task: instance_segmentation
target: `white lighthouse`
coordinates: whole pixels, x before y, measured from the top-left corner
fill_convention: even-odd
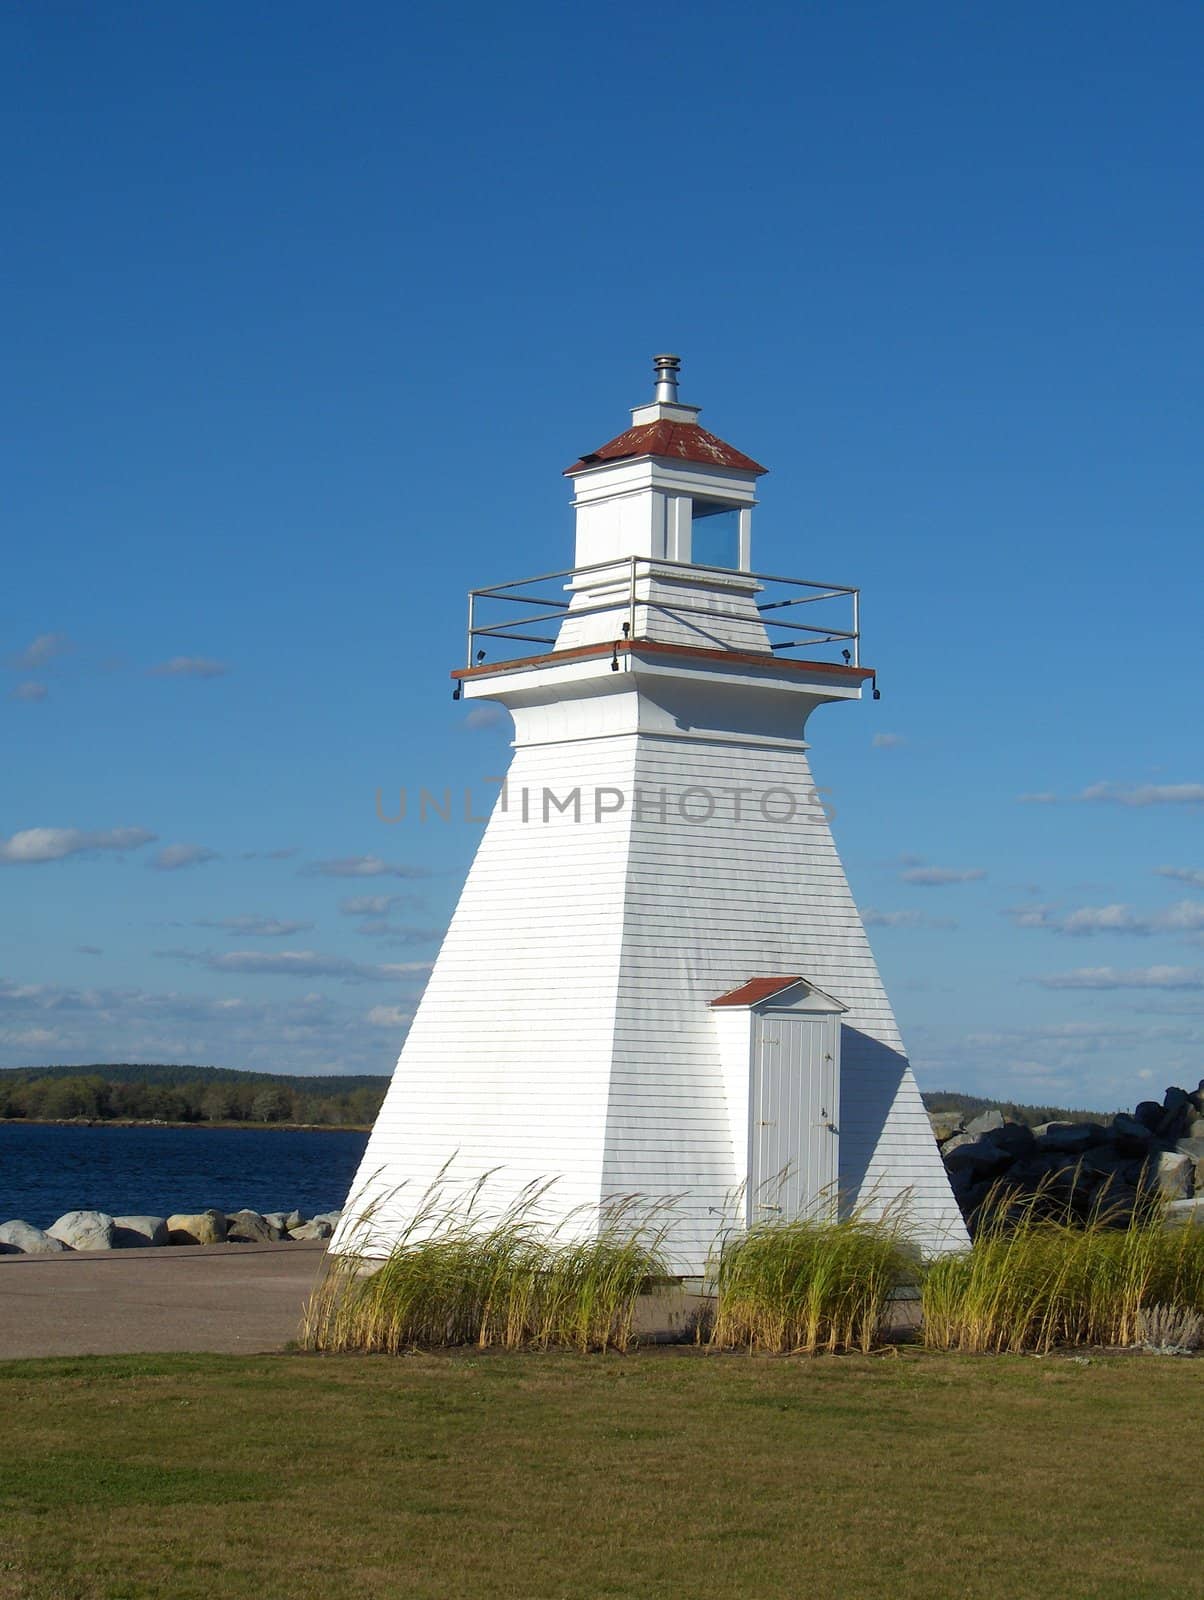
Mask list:
[[[820,704],[858,700],[872,673],[860,664],[857,590],[753,572],[752,522],[761,465],[700,427],[697,408],[677,400],[677,357],[657,356],[655,399],[634,409],[631,427],[569,467],[577,525],[573,568],[472,593],[466,665],[452,674],[464,699],[498,701],[514,718],[514,757],[374,1127],[335,1248],[385,1252],[442,1173],[467,1184],[488,1174],[483,1202],[500,1208],[530,1185],[553,1180],[544,1208],[579,1227],[613,1196],[676,1197],[669,1247],[678,1272],[701,1273],[720,1225],[850,1208],[902,1207],[927,1252],[964,1247],[967,1237],[808,763],[807,721]],[[371,1235],[352,1218],[372,1210]]]

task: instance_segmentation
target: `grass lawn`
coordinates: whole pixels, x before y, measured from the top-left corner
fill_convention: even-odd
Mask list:
[[[624,1357],[464,1354],[392,1358],[163,1356],[0,1363],[0,1600],[311,1600],[450,1600],[465,1597],[572,1600],[708,1597],[1004,1600],[1204,1596],[1200,1522],[1202,1363],[1164,1358],[977,1358],[908,1353],[875,1358],[761,1359],[665,1349]]]

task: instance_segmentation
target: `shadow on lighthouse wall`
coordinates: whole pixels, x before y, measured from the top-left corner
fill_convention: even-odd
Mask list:
[[[855,1027],[843,1024],[841,1034],[840,1190],[851,1197],[860,1191],[896,1105],[909,1066],[905,1055]]]

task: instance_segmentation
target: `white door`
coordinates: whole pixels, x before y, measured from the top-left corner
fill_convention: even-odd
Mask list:
[[[820,1016],[767,1011],[755,1017],[750,1104],[749,1221],[790,1220],[801,1216],[834,1214],[838,1166],[839,1017],[828,1014]]]

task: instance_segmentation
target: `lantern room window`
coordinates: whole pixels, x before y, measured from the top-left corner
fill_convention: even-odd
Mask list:
[[[739,570],[740,566],[740,513],[738,508],[724,502],[694,499],[692,505],[691,559],[694,564]]]

